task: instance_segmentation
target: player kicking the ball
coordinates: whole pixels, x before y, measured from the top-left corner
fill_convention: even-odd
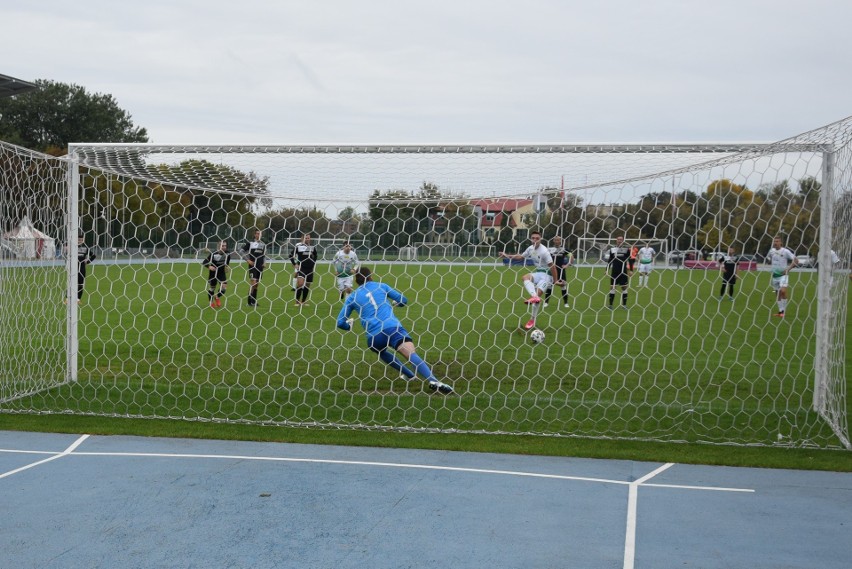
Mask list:
[[[535,268],[533,272],[523,276],[522,283],[529,296],[525,303],[531,306],[531,318],[524,326],[524,330],[528,331],[533,329],[536,324],[536,319],[541,307],[542,297],[555,284],[563,287],[565,282],[558,278],[557,270],[549,250],[541,243],[541,232],[533,231],[530,236],[532,243],[523,253],[511,255],[501,251],[499,257],[514,260],[524,260],[529,259],[533,260]]]
[[[362,326],[366,333],[367,345],[370,350],[377,353],[382,361],[399,372],[407,379],[412,379],[419,373],[428,383],[429,389],[444,394],[454,393],[452,387],[438,380],[427,363],[416,353],[413,341],[399,320],[394,315],[392,302],[399,306],[405,306],[408,302],[406,297],[386,284],[373,281],[370,269],[361,266],[354,275],[358,288],[347,297],[337,319],[337,327],[343,330],[351,330],[355,318],[350,318],[353,312],[357,312]],[[403,356],[415,367],[416,373],[402,363],[393,352],[393,350]]]

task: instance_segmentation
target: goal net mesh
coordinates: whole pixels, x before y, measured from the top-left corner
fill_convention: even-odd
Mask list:
[[[852,216],[850,119],[772,144],[665,145],[389,146],[181,146],[73,144],[67,157],[56,160],[0,142],[0,219],[3,233],[0,277],[0,411],[167,418],[319,427],[548,435],[758,445],[849,447],[846,394],[847,315]],[[410,306],[394,309],[436,377],[457,391],[449,397],[430,391],[422,378],[406,381],[368,349],[360,325],[345,333],[335,326],[342,302],[331,258],[347,243],[376,277],[409,297]],[[546,340],[534,345],[522,327],[531,316],[521,278],[532,268],[497,256],[524,251],[534,230],[550,245],[556,235],[576,258],[623,235],[631,245],[651,244],[658,254],[644,286],[632,279],[622,308],[621,288],[610,306],[610,280],[599,257],[566,268],[567,304],[550,302],[535,319]],[[791,273],[785,317],[780,318],[765,259],[776,234],[804,263]],[[291,251],[307,233],[319,259],[306,303],[297,305]],[[208,295],[208,268],[201,262],[224,241],[232,258],[224,295]],[[257,286],[257,306],[249,306],[250,274],[243,250],[258,229],[266,246],[267,265]],[[732,301],[720,296],[721,278],[713,253],[735,247],[742,262]],[[28,254],[16,237],[23,220],[56,243],[54,258]],[[80,251],[93,254],[77,303]],[[705,252],[696,262],[671,264],[674,252]]]

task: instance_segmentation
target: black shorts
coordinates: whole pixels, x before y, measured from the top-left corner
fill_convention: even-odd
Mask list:
[[[306,282],[311,283],[313,282],[314,272],[313,270],[309,271],[304,271],[296,270],[296,278],[303,278]]]
[[[736,274],[730,274],[723,273],[722,278],[723,282],[727,284],[735,284],[737,279],[737,278]]]
[[[209,271],[208,282],[210,285],[214,285],[218,283],[227,283],[226,271],[223,267],[213,271]]]
[[[565,268],[563,267],[557,267],[556,271],[557,273],[557,280],[560,280],[565,281],[566,279],[565,272]]]
[[[627,274],[623,272],[616,275],[610,276],[610,280],[611,286],[627,286],[629,282],[629,278]]]
[[[252,280],[260,281],[264,269],[256,267],[257,266],[253,266],[248,269],[249,278]]]

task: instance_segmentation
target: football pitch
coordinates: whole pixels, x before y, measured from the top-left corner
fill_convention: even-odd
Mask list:
[[[543,343],[535,346],[518,327],[529,318],[520,281],[527,269],[488,263],[368,263],[379,279],[407,295],[411,306],[395,310],[440,380],[450,383],[459,394],[446,397],[431,393],[421,381],[405,382],[367,350],[359,324],[352,333],[334,327],[341,303],[328,265],[319,265],[308,306],[295,306],[289,262],[273,262],[263,276],[257,309],[246,308],[247,278],[243,265],[235,262],[222,309],[209,308],[203,268],[197,263],[165,262],[137,264],[92,264],[80,314],[78,380],[72,384],[40,377],[28,362],[35,358],[64,360],[64,274],[61,268],[5,269],[5,288],[21,284],[39,290],[21,302],[0,294],[0,310],[16,310],[24,321],[48,320],[54,331],[36,342],[8,330],[3,334],[4,382],[28,396],[9,398],[4,387],[4,410],[307,425],[509,433],[533,433],[631,439],[837,446],[835,434],[813,410],[817,273],[797,270],[792,276],[787,317],[778,319],[767,272],[741,272],[734,301],[718,299],[720,280],[718,271],[655,269],[648,287],[636,287],[639,278],[632,279],[627,309],[607,309],[608,280],[602,266],[568,269],[569,308],[563,308],[558,287],[536,324],[547,335]]]

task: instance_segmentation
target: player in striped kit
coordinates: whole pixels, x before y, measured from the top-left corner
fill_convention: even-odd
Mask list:
[[[228,252],[228,246],[226,241],[221,241],[217,250],[210,253],[204,260],[202,264],[208,268],[208,295],[211,308],[218,308],[222,306],[221,301],[221,297],[226,294],[227,284],[227,272],[230,268],[231,256]]]
[[[552,246],[548,248],[557,270],[557,280],[564,282],[560,287],[563,301],[565,308],[569,308],[567,287],[566,268],[571,265],[572,258],[570,253],[564,248],[561,236],[554,236],[552,239]],[[548,307],[550,295],[552,295],[553,287],[551,287],[545,292],[544,305]]]
[[[631,249],[624,242],[624,237],[620,235],[616,237],[615,247],[610,248],[608,252],[607,270],[609,271],[610,286],[610,290],[608,298],[608,308],[612,310],[617,287],[621,287],[622,308],[627,309],[628,289],[629,279],[632,273],[629,262],[631,255]]]
[[[720,273],[722,277],[722,283],[719,295],[720,302],[724,298],[726,289],[729,295],[728,297],[730,301],[734,301],[734,289],[737,279],[737,273],[739,261],[739,256],[736,255],[736,249],[730,246],[726,255],[719,261]]]
[[[258,229],[254,231],[254,240],[244,245],[242,249],[246,254],[246,261],[248,265],[248,271],[250,282],[250,288],[247,302],[249,307],[256,307],[257,301],[258,286],[265,268],[265,256],[266,244],[262,242],[262,231]]]
[[[311,243],[311,234],[307,233],[303,235],[302,241],[294,246],[290,256],[290,261],[295,266],[296,288],[295,294],[296,298],[296,304],[300,306],[307,304],[310,286],[313,280],[317,255],[316,248]]]
[[[82,305],[82,301],[86,276],[86,267],[93,262],[96,258],[94,253],[89,246],[85,244],[82,234],[78,239],[77,257],[78,263],[78,275],[77,298],[78,305]]]

